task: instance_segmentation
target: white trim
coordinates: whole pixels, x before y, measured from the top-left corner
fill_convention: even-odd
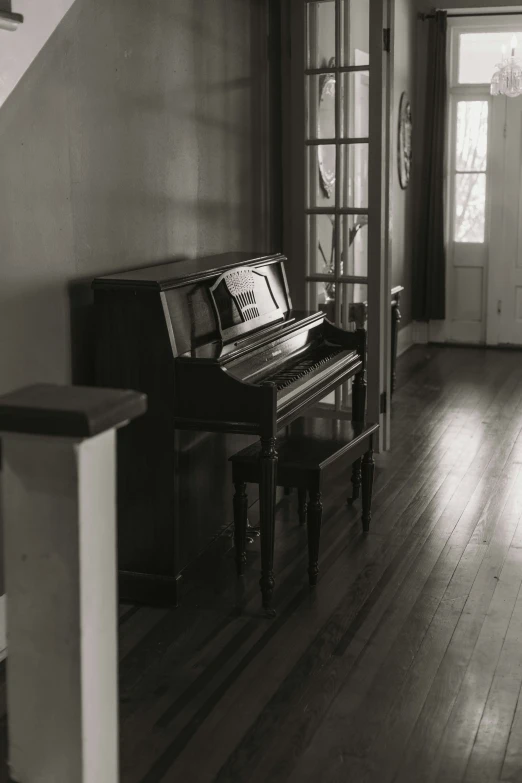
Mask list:
[[[397,341],[397,356],[400,356],[408,350],[413,344],[413,327],[412,322],[404,327],[398,332]]]
[[[6,620],[6,594],[0,595],[0,661],[4,660],[7,656],[7,643]]]

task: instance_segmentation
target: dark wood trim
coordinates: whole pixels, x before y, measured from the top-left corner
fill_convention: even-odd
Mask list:
[[[179,606],[182,577],[180,573],[175,577],[160,576],[124,571],[119,571],[118,577],[119,595],[120,603],[142,604],[153,606]]]
[[[20,389],[0,397],[0,432],[12,432],[29,434],[78,438],[90,437],[123,424],[142,415],[147,410],[147,394],[133,391],[105,388],[48,384],[34,384]]]
[[[274,250],[280,250],[283,246],[283,152],[282,103],[282,17],[281,0],[269,0],[268,7],[269,91],[269,123],[271,170],[270,175],[270,198],[271,245]]]

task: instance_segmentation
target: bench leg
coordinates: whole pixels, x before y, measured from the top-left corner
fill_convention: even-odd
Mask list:
[[[275,612],[271,608],[271,603],[275,582],[273,570],[275,526],[275,508],[277,461],[277,438],[261,438],[260,468],[260,523],[261,545],[261,573],[260,584],[262,595],[262,605],[270,616],[275,616]]]
[[[357,459],[353,464],[352,469],[351,479],[352,487],[352,494],[348,501],[350,503],[355,501],[359,499],[360,494],[361,482],[362,478],[361,465],[361,459]]]
[[[306,494],[306,490],[302,489],[298,489],[298,513],[300,526],[306,524],[307,511]]]
[[[373,450],[369,449],[363,457],[362,466],[362,519],[363,531],[368,532],[370,527],[371,517],[371,508],[373,484],[374,472],[375,465],[373,455]]]
[[[246,484],[241,481],[235,484],[235,492],[233,500],[235,556],[237,572],[238,576],[243,576],[247,560],[246,551],[246,542],[247,518],[248,502],[246,490]]]
[[[308,569],[309,579],[309,584],[314,587],[317,583],[319,569],[318,565],[319,555],[320,536],[322,517],[322,510],[321,493],[317,492],[310,493],[307,514],[308,549],[309,553],[309,565]]]

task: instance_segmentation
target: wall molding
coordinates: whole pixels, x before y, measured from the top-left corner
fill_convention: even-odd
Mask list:
[[[412,322],[404,327],[398,332],[397,343],[397,356],[401,356],[405,352],[413,345],[413,327]]]
[[[4,660],[7,655],[7,644],[6,621],[6,594],[0,595],[0,661]]]

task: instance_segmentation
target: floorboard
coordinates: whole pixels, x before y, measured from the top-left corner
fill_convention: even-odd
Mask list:
[[[268,621],[259,609],[259,541],[249,545],[247,574],[241,582],[236,579],[231,538],[225,536],[186,573],[183,601],[178,610],[120,606],[119,615],[121,783],[382,783],[487,783],[522,780],[522,353],[516,351],[416,345],[399,358],[392,412],[392,451],[377,456],[372,526],[369,536],[360,533],[360,504],[346,505],[347,477],[339,473],[326,488],[319,582],[314,591],[307,587],[306,533],[296,522],[296,497],[281,497],[277,509],[276,594],[277,618]],[[1,752],[5,753],[6,720],[3,708]],[[256,503],[248,511],[253,523],[258,512]]]

